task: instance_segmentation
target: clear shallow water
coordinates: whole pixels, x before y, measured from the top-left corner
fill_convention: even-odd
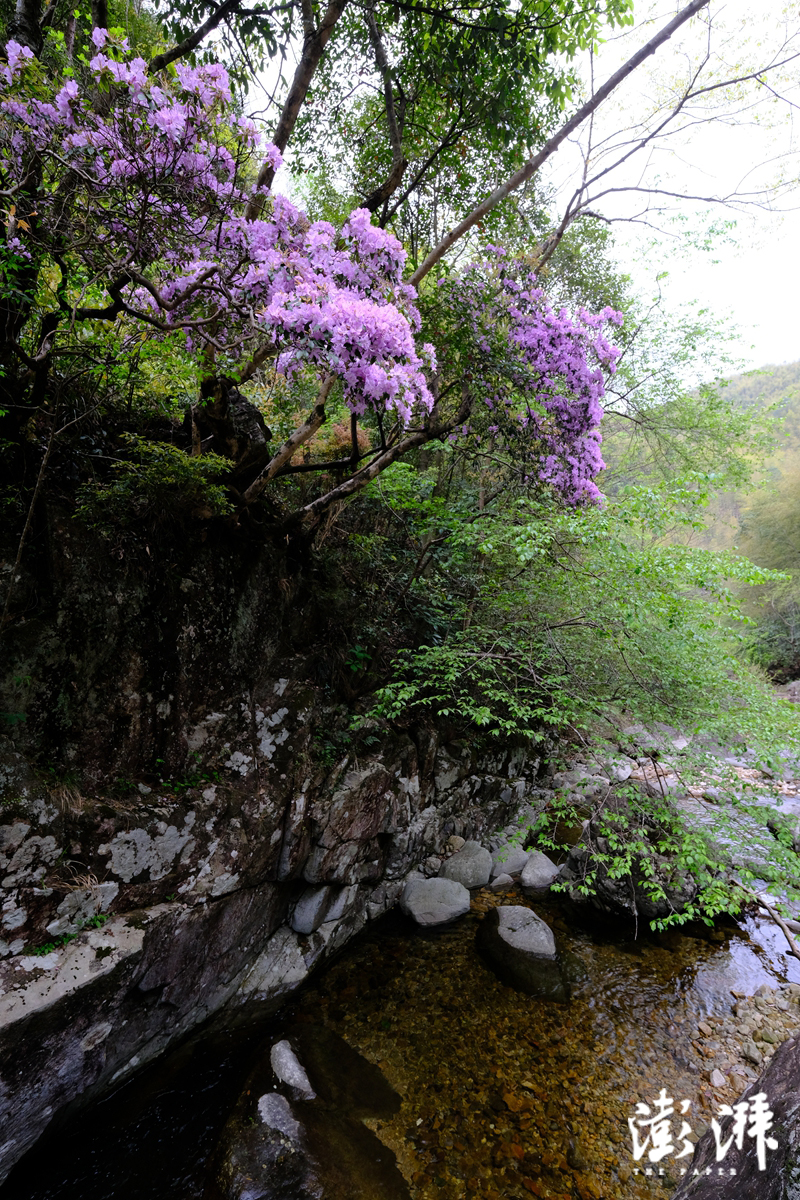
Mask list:
[[[474,953],[474,936],[481,913],[475,910],[451,929],[425,933],[392,915],[358,939],[274,1021],[227,1033],[220,1025],[197,1036],[103,1101],[78,1112],[37,1145],[0,1190],[2,1200],[211,1200],[216,1143],[259,1051],[296,1024],[323,1024],[378,1066],[404,1099],[398,1115],[366,1123],[396,1156],[414,1200],[561,1198],[668,1196],[675,1179],[634,1177],[627,1120],[638,1101],[652,1102],[662,1086],[673,1096],[691,1098],[696,1125],[713,1113],[706,1063],[692,1042],[699,1019],[708,1014],[730,1014],[733,990],[751,995],[761,983],[800,982],[800,964],[784,953],[783,935],[758,921],[713,934],[717,941],[675,933],[633,941],[596,924],[568,925],[559,909],[535,906],[551,924],[575,979],[569,1005],[547,1005],[502,986]]]

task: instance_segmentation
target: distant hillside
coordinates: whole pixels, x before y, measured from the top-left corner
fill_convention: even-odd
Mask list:
[[[800,362],[734,378],[724,393],[737,404],[767,408],[773,406],[783,421],[782,434],[777,451],[767,463],[767,477],[772,486],[743,496],[721,496],[715,504],[716,521],[712,535],[717,545],[722,532],[728,533],[742,552],[759,565],[789,572],[788,580],[756,589],[743,597],[746,611],[755,622],[751,632],[751,653],[778,683],[797,678],[800,671],[800,495]]]
[[[764,407],[772,403],[785,401],[790,406],[800,398],[800,362],[776,366],[768,366],[736,376],[729,380],[725,389],[726,396],[745,406],[756,404]]]
[[[765,411],[771,410],[781,421],[778,443],[775,453],[766,460],[764,476],[779,486],[800,471],[800,362],[776,366],[769,366],[733,377],[727,382],[723,393],[725,398],[745,408],[759,407]],[[753,493],[720,493],[712,503],[710,514],[710,530],[699,542],[709,548],[720,549],[729,548],[739,541],[742,521],[753,499]],[[752,555],[758,562],[758,554]]]
[[[725,397],[746,408],[755,406],[765,409],[775,407],[775,413],[783,419],[784,440],[771,465],[780,466],[780,461],[788,450],[800,450],[800,362],[776,366],[768,366],[761,369],[733,377],[727,384],[724,391]]]

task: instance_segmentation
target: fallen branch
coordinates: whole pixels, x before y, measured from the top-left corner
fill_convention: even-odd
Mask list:
[[[790,926],[765,899],[763,894],[758,894],[756,897],[759,906],[767,912],[770,917],[779,927],[785,935],[789,948],[789,953],[800,961],[800,950],[793,936]],[[794,926],[795,931],[800,932],[800,923],[791,920],[791,926]]]

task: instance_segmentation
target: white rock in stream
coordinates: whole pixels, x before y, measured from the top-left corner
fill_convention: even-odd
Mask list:
[[[274,1073],[281,1082],[294,1089],[301,1099],[310,1100],[315,1098],[316,1094],[312,1088],[306,1072],[288,1041],[282,1040],[273,1046],[270,1053],[270,1060]]]
[[[291,1108],[286,1098],[278,1093],[267,1093],[259,1098],[258,1105],[258,1112],[263,1123],[283,1134],[291,1140],[298,1140],[301,1132],[301,1127],[292,1114]]]

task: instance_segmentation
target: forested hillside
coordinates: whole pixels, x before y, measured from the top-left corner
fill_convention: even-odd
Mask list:
[[[732,378],[726,388],[726,394],[744,409],[760,411],[776,418],[774,451],[766,458],[757,491],[720,497],[714,535],[723,538],[726,531],[746,555],[760,565],[784,572],[785,580],[757,589],[745,600],[745,609],[756,623],[752,633],[752,654],[780,681],[796,679],[800,672],[800,521],[800,363],[766,367],[759,372]]]

